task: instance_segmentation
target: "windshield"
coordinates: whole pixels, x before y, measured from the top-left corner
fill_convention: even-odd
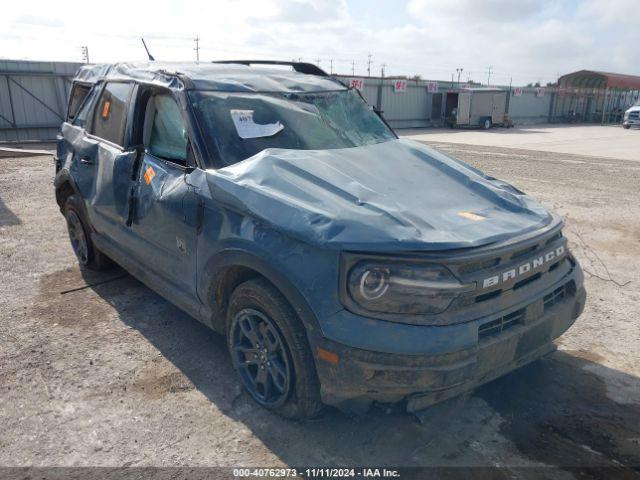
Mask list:
[[[352,90],[306,93],[235,93],[196,91],[189,92],[198,122],[203,130],[207,141],[217,146],[224,163],[230,165],[250,157],[268,148],[315,150],[346,148],[373,144],[395,139],[395,135],[361,98]]]

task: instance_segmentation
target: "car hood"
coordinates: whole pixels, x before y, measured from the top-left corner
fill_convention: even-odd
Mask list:
[[[544,227],[552,222],[553,217],[546,209],[512,186],[485,175],[476,169],[420,143],[401,139],[372,145],[347,149],[313,150],[268,149],[248,159],[228,167],[206,172],[210,193],[214,200],[254,217],[287,234],[316,245],[354,250],[398,251],[405,250],[436,250],[475,247],[500,241]]]

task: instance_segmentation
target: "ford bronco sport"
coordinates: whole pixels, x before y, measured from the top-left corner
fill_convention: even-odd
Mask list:
[[[73,83],[66,122],[62,125],[57,148],[55,188],[57,201],[67,222],[72,247],[82,267],[104,269],[111,260],[192,316],[226,336],[233,364],[245,389],[260,404],[290,418],[312,417],[324,403],[359,412],[374,402],[402,402],[412,412],[494,379],[553,350],[554,342],[582,312],[585,302],[583,275],[562,234],[563,220],[517,189],[423,144],[400,139],[355,91],[311,64],[291,62],[288,70],[262,62],[241,61],[192,64],[119,64],[82,67]]]

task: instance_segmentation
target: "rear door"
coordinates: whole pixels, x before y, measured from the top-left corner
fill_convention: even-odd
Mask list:
[[[471,94],[470,92],[464,93],[460,92],[458,96],[458,102],[457,125],[468,125],[470,120]]]
[[[493,123],[502,123],[506,107],[506,93],[498,93],[493,95],[493,99],[492,120]]]
[[[134,86],[132,82],[108,82],[103,89],[94,110],[90,134],[84,141],[86,148],[79,161],[78,168],[93,176],[93,193],[84,196],[88,214],[95,231],[121,248],[127,246],[129,234],[125,224],[128,216],[132,182],[131,178],[133,166],[137,155],[136,151],[123,148],[129,142],[125,135],[130,108],[130,102]]]

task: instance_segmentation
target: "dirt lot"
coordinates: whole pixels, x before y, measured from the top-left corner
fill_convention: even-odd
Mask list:
[[[631,161],[481,146],[439,143],[433,145],[521,188],[566,216],[570,245],[587,272],[588,303],[584,314],[558,343],[558,352],[492,383],[470,395],[433,408],[416,417],[392,410],[375,410],[363,418],[350,418],[330,408],[314,422],[298,423],[283,420],[256,406],[238,387],[223,340],[121,271],[99,274],[79,271],[69,245],[65,225],[53,198],[51,157],[0,158],[0,465],[205,466],[351,465],[426,466],[507,466],[504,478],[524,474],[517,467],[549,466],[543,470],[525,470],[527,476],[572,478],[596,476],[595,471],[579,472],[571,467],[600,466],[621,467],[614,475],[640,479],[640,163]]]
[[[420,141],[490,146],[582,155],[598,156],[604,158],[640,161],[638,150],[640,143],[640,131],[636,128],[625,130],[619,125],[556,125],[543,124],[521,126],[514,128],[496,128],[486,131],[472,128],[440,129],[408,129],[400,131],[401,135]]]

